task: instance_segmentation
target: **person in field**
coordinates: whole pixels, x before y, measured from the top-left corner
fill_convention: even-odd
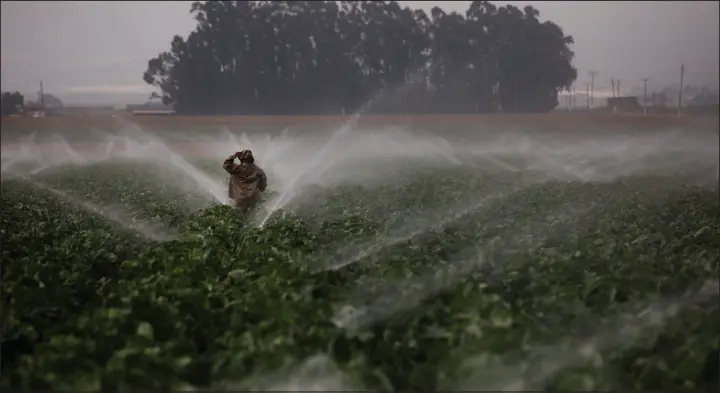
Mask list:
[[[267,177],[265,173],[261,168],[254,164],[254,158],[251,150],[244,150],[231,155],[224,160],[223,167],[231,176],[229,184],[228,197],[234,201],[236,208],[244,213],[246,213],[260,201],[261,193],[264,192],[267,186]],[[234,163],[235,158],[239,159],[239,164]]]

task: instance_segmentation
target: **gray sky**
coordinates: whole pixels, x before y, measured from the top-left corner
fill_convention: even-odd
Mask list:
[[[93,1],[13,2],[3,1],[0,14],[1,42],[0,64],[2,91],[18,90],[26,94],[36,92],[42,78],[46,92],[56,94],[67,103],[121,104],[144,101],[151,90],[141,79],[148,60],[168,48],[173,34],[187,35],[196,25],[189,12],[190,2],[128,2]],[[589,78],[589,70],[597,70],[596,90],[609,89],[611,77],[620,78],[623,90],[640,87],[644,77],[650,78],[649,89],[679,82],[680,64],[685,63],[685,84],[717,86],[720,54],[719,7],[717,1],[599,2],[578,2],[542,1],[513,2],[497,1],[497,5],[512,3],[520,7],[530,3],[539,10],[541,18],[552,20],[575,38],[575,64],[579,73],[577,84],[581,87]],[[404,5],[428,10],[437,4],[447,11],[465,11],[469,1],[422,2],[399,1]]]

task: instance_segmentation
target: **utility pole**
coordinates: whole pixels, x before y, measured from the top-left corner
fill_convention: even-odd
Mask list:
[[[39,104],[41,109],[44,110],[44,95],[43,86],[43,82],[41,79],[40,83],[40,87],[38,100],[38,104]]]
[[[594,82],[597,71],[590,71],[591,79],[591,85],[590,90],[591,88],[590,95],[590,101],[593,108],[594,108]]]
[[[678,95],[678,111],[677,113],[679,118],[681,116],[682,106],[683,87],[684,81],[684,64],[681,65],[681,70],[680,87]]]
[[[578,107],[577,98],[577,91],[575,87],[573,87],[573,101],[574,109],[576,112]]]
[[[647,83],[649,79],[650,78],[645,78],[643,79],[644,85],[644,90],[643,103],[644,115],[647,116]]]
[[[611,78],[611,83],[612,97],[614,98],[616,97],[615,92],[615,79],[613,78]]]
[[[570,91],[569,87],[566,91],[567,94],[565,96],[565,105],[567,110],[569,111],[571,106],[571,100]]]
[[[586,101],[587,109],[589,112],[591,108],[590,95],[591,83],[586,83]]]
[[[618,78],[616,81],[617,97],[620,97],[621,96],[620,91],[620,81]]]

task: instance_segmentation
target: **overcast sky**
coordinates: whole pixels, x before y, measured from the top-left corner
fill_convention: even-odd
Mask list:
[[[56,94],[67,103],[84,103],[121,104],[131,102],[143,102],[152,89],[141,80],[148,59],[167,49],[173,34],[187,35],[196,25],[189,12],[190,2],[135,2],[85,1],[81,2],[3,1],[0,14],[1,42],[0,64],[2,91],[18,90],[24,93],[35,93],[42,78],[46,92]],[[649,89],[679,82],[680,64],[685,63],[685,84],[718,86],[720,52],[719,7],[717,1],[599,2],[562,2],[558,1],[514,2],[499,1],[494,3],[500,5],[511,3],[521,7],[529,3],[539,9],[541,19],[552,20],[575,38],[575,62],[579,75],[577,83],[580,87],[589,79],[589,70],[597,70],[596,89],[609,87],[611,77],[620,78],[623,89],[642,86],[641,78],[650,78]],[[447,11],[466,11],[469,1],[422,2],[399,1],[404,5],[428,10],[437,4]]]

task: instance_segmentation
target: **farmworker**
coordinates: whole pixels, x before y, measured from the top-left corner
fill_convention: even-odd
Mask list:
[[[231,155],[224,160],[223,167],[231,176],[229,183],[228,197],[234,201],[236,209],[246,213],[260,201],[261,193],[264,192],[267,186],[267,177],[265,173],[261,168],[254,164],[254,158],[251,150],[242,150]],[[235,157],[239,159],[240,164],[234,164]]]

